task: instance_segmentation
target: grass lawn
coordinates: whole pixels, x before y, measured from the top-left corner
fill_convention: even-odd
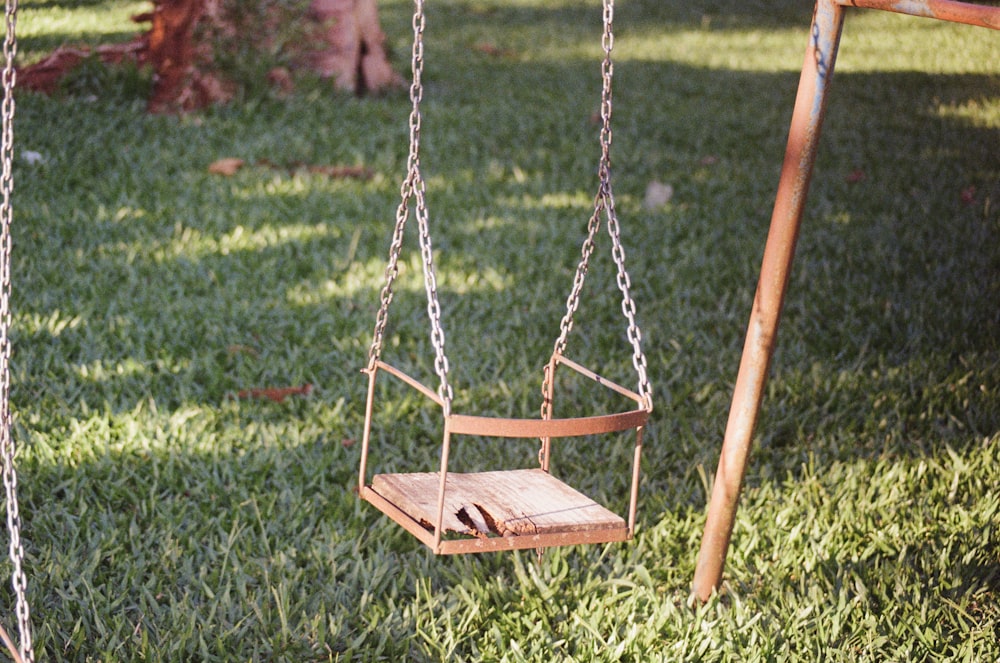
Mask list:
[[[622,0],[617,7],[614,158],[618,208],[656,403],[645,450],[637,536],[631,543],[527,553],[437,558],[355,495],[368,350],[406,157],[408,101],[405,92],[357,100],[309,83],[287,100],[252,90],[235,104],[184,118],[144,114],[148,74],[87,68],[53,98],[19,93],[16,130],[12,403],[30,599],[38,657],[54,661],[940,661],[1000,660],[1000,41],[996,32],[874,12],[850,12],[775,360],[727,564],[725,594],[700,607],[689,602],[691,579],[780,166],[812,8],[804,2]],[[600,3],[557,0],[450,0],[428,3],[422,158],[457,411],[529,416],[538,411],[541,371],[558,331],[597,181]],[[20,58],[30,62],[58,44],[127,40],[143,4],[121,0],[21,0]],[[633,381],[607,238],[602,233],[568,354],[614,379]],[[375,471],[432,469],[438,460],[437,413],[410,393],[387,391],[370,460]],[[435,385],[415,231],[409,228],[383,356]],[[556,448],[555,469],[593,497],[624,505],[628,448],[603,444]],[[460,469],[531,467],[536,445],[473,441],[455,453]],[[380,0],[380,13],[399,71],[408,70],[411,5],[404,0]],[[245,389],[308,385],[313,393],[279,402],[234,397]],[[365,166],[373,178],[336,180],[293,164]],[[674,188],[666,206],[644,209],[644,189],[654,179]],[[234,156],[250,164],[231,177],[210,174],[209,163]],[[12,591],[0,587],[3,624],[13,631]],[[606,407],[602,398],[581,393],[572,405],[586,412]]]

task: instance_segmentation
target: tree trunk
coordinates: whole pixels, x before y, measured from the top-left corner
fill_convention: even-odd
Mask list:
[[[155,113],[173,110],[186,111],[229,100],[231,93],[217,78],[202,71],[200,67],[196,66],[194,32],[197,25],[206,15],[206,0],[154,0],[154,9],[150,16],[152,26],[146,34],[148,52],[147,57],[154,70],[153,89],[148,103],[149,111]]]
[[[307,70],[331,81],[336,88],[356,93],[375,92],[403,85],[403,80],[389,65],[385,45],[386,37],[379,24],[376,0],[311,0],[306,16],[290,14],[268,0],[260,0],[257,13],[231,7],[235,0],[153,0],[153,11],[133,17],[136,22],[150,22],[150,28],[126,44],[104,45],[92,50],[85,47],[61,47],[41,61],[18,71],[18,82],[26,88],[51,93],[57,89],[60,79],[85,59],[95,55],[108,65],[126,60],[153,69],[153,87],[148,103],[149,112],[183,112],[230,100],[240,82],[225,74],[218,60],[221,53],[236,58],[248,52],[272,54],[277,49],[291,65],[292,72],[281,66],[272,67],[266,78],[283,93],[294,87],[294,70]],[[272,35],[288,24],[305,37],[276,45]]]
[[[402,85],[402,80],[389,64],[385,48],[386,37],[380,27],[377,12],[376,0],[311,0],[310,11],[313,19],[327,28],[322,38],[326,46],[313,57],[309,67],[320,76],[333,79],[336,88],[355,92],[376,91]]]

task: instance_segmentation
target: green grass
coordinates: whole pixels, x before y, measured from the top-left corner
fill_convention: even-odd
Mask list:
[[[404,93],[355,100],[310,83],[287,101],[249,95],[242,103],[183,118],[144,115],[144,73],[88,71],[54,99],[22,93],[17,100],[13,398],[29,591],[38,650],[49,661],[529,660],[534,661],[991,661],[1000,658],[1000,75],[1000,42],[994,32],[884,14],[850,14],[779,342],[726,570],[726,595],[699,607],[689,603],[690,583],[782,155],[810,14],[807,3],[627,1],[616,11],[615,190],[657,404],[646,447],[637,538],[629,544],[553,550],[538,565],[530,553],[437,559],[354,495],[366,358],[405,158],[408,102]],[[596,181],[600,14],[594,1],[429,2],[423,156],[445,327],[458,409],[531,415],[537,411],[541,368],[556,336]],[[25,62],[60,43],[128,39],[135,2],[26,2],[19,23]],[[632,384],[607,243],[602,237],[569,355]],[[433,467],[438,453],[436,414],[409,393],[387,390],[371,460],[375,470]],[[384,355],[434,384],[415,237],[410,231]],[[558,449],[558,467],[591,493],[621,504],[627,472],[621,448]],[[333,181],[316,174],[251,164],[230,179],[208,174],[207,165],[218,158],[369,166],[374,179]],[[463,468],[531,465],[535,445],[470,443],[458,451]],[[410,8],[404,0],[382,0],[380,14],[401,72],[407,68]],[[280,404],[231,398],[240,389],[310,383],[315,392]],[[643,189],[654,179],[672,184],[676,195],[663,210],[642,210]],[[513,52],[490,58],[473,47],[486,42]],[[607,404],[585,394],[572,404],[584,411]],[[22,160],[25,149],[43,154],[44,164]]]

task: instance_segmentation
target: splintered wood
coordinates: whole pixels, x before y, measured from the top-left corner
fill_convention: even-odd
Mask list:
[[[471,473],[447,473],[442,530],[483,538],[494,536],[506,537],[554,533],[625,529],[626,525],[622,518],[540,469]],[[437,520],[439,473],[380,474],[373,477],[372,489],[426,528],[432,530]]]

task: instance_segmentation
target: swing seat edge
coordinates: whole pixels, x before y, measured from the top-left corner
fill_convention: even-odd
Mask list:
[[[524,469],[466,473],[448,473],[442,532],[461,535],[466,538],[442,539],[437,550],[434,546],[434,523],[436,519],[439,477],[437,472],[374,475],[370,486],[364,487],[360,495],[438,554],[470,553],[626,541],[633,537],[624,519],[541,469]],[[491,531],[484,532],[474,523],[486,521]]]

